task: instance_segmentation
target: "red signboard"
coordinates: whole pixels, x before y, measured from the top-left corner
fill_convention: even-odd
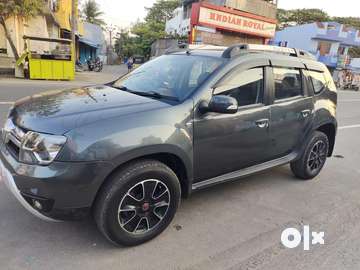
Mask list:
[[[260,16],[253,14],[233,10],[228,8],[217,6],[212,5],[205,3],[199,4],[193,4],[192,16],[191,21],[192,26],[196,25],[200,25],[214,28],[227,30],[261,37],[270,38],[274,37],[276,29],[276,20],[271,19]]]

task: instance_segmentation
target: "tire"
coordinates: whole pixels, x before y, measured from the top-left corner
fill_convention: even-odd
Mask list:
[[[299,159],[295,161],[291,162],[290,166],[293,173],[298,179],[308,180],[312,179],[318,175],[322,169],[325,164],[329,149],[329,140],[325,133],[319,131],[315,131],[311,138],[308,142],[306,147]]]
[[[167,228],[174,216],[180,203],[181,193],[180,183],[176,175],[171,169],[161,162],[153,160],[141,160],[130,164],[117,172],[113,175],[101,190],[95,203],[94,212],[94,218],[99,229],[106,238],[112,242],[119,245],[128,246],[138,245],[150,240],[158,235]]]

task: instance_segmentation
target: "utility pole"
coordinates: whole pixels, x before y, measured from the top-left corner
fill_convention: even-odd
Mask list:
[[[108,64],[112,64],[112,60],[110,58],[112,54],[113,50],[112,45],[113,32],[117,30],[117,27],[116,27],[111,24],[112,25],[110,25],[106,27],[106,31],[109,32],[109,36],[110,40],[109,39],[109,44],[107,52],[108,58],[107,56],[107,60]]]
[[[72,46],[71,51],[72,59],[74,66],[74,70],[76,61],[75,56],[76,58],[76,35],[75,35],[77,28],[77,20],[76,16],[77,12],[77,4],[78,0],[72,0],[72,4],[71,19],[71,34]]]

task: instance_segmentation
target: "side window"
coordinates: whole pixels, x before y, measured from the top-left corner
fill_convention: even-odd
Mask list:
[[[327,83],[324,74],[325,73],[313,71],[308,71],[309,76],[311,81],[312,82],[315,94],[317,94],[324,90],[327,86],[326,87]]]
[[[282,68],[273,68],[274,77],[275,85],[275,100],[279,100],[294,97],[303,95],[301,75],[300,70],[296,69]]]
[[[256,68],[237,73],[233,71],[229,76],[224,79],[220,85],[215,90],[214,95],[227,95],[232,97],[236,99],[239,105],[239,107],[242,106],[257,104],[263,103],[264,89],[264,72],[263,68]]]

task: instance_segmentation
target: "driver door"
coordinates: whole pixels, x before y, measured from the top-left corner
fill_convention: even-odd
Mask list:
[[[196,116],[194,124],[194,182],[198,182],[242,169],[257,164],[267,161],[270,156],[270,139],[269,130],[270,108],[267,104],[268,97],[267,84],[265,79],[266,67],[256,67],[246,69],[236,68],[227,75],[221,80],[221,84],[214,90],[213,95],[228,95],[234,98],[238,101],[238,111],[233,114],[224,114],[209,112]]]

